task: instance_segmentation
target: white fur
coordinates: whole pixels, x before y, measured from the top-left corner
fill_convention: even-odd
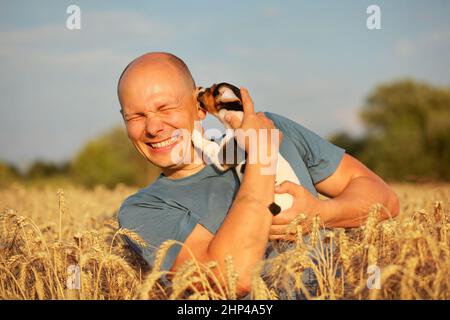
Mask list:
[[[220,151],[225,144],[232,139],[234,139],[234,134],[229,130],[227,130],[227,134],[221,141],[220,145],[216,143],[204,138],[197,132],[200,136],[197,135],[193,136],[194,145],[202,150],[219,170],[226,171],[220,163],[218,157]],[[290,181],[299,185],[300,185],[300,181],[291,166],[283,156],[278,152],[277,173],[275,179],[277,185],[285,181]],[[292,196],[286,192],[281,194],[275,193],[275,203],[279,205],[282,211],[288,209],[292,206],[293,200]],[[218,112],[216,117],[222,122],[227,129],[231,128],[229,124],[225,120],[225,114],[229,112],[238,117],[242,121],[244,114],[242,111],[228,111],[223,109]],[[236,172],[241,182],[244,175],[241,172],[241,168],[245,161],[243,161],[236,166]]]
[[[221,92],[220,101],[225,103],[228,102],[233,102],[240,99],[234,94],[233,90],[230,89],[226,87],[222,87],[220,90],[219,88],[220,94]]]
[[[221,171],[225,171],[225,168],[221,164],[219,160],[218,156],[220,152],[221,148],[218,144],[203,137],[202,133],[201,133],[195,128],[192,133],[192,141],[195,147],[202,151],[208,158],[211,162],[213,164]]]

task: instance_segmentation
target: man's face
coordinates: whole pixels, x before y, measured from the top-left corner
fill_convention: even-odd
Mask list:
[[[130,139],[140,153],[151,162],[162,169],[177,169],[183,165],[176,161],[177,156],[183,157],[188,149],[193,155],[193,149],[190,138],[186,133],[191,133],[194,126],[194,121],[204,118],[205,114],[202,110],[198,110],[193,90],[189,88],[188,84],[180,75],[175,68],[167,64],[163,64],[150,67],[135,68],[123,76],[120,87],[120,98],[128,135]]]

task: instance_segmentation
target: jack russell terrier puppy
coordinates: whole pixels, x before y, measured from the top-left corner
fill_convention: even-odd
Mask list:
[[[243,118],[243,108],[240,90],[233,85],[223,82],[224,83],[214,84],[208,88],[198,87],[196,93],[199,107],[214,115],[228,129],[232,129],[224,118],[226,113],[230,112],[242,120]],[[240,157],[237,153],[238,146],[232,130],[228,130],[220,144],[206,139],[198,130],[194,129],[192,135],[192,139],[194,146],[203,152],[210,160],[218,170],[225,171],[234,167],[241,182],[245,168],[245,156]],[[276,176],[276,183],[280,183],[287,180],[300,185],[298,178],[289,163],[285,159],[279,152],[278,157]],[[270,212],[275,215],[291,207],[293,202],[292,195],[285,193],[283,194],[275,194],[274,202],[269,207]],[[227,163],[220,159],[227,159],[226,153],[231,144],[234,152],[232,164]]]

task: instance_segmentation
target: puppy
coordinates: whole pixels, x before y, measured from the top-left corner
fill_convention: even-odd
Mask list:
[[[196,93],[199,106],[219,119],[227,129],[231,128],[224,118],[226,113],[230,112],[242,120],[243,118],[243,106],[240,91],[236,86],[224,82],[223,83],[215,84],[208,88],[198,87]],[[242,181],[245,168],[245,156],[238,152],[239,148],[234,137],[233,131],[229,130],[222,140],[220,144],[205,139],[198,131],[194,130],[193,135],[193,145],[203,151],[211,161],[219,170],[224,171],[234,167],[239,178]],[[300,185],[298,178],[290,165],[281,154],[278,154],[277,170],[276,175],[276,183],[280,183],[287,180]],[[292,196],[286,193],[284,194],[275,194],[275,201],[269,207],[270,212],[275,215],[291,207],[293,202]],[[225,162],[221,159],[227,159],[226,154],[230,147],[234,150],[233,160],[231,164]]]

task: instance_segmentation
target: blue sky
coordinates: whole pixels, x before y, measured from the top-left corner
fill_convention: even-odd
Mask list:
[[[450,86],[450,1],[441,0],[423,1],[402,0],[380,1],[227,1],[0,1],[0,159],[24,166],[36,159],[62,161],[70,158],[91,138],[115,125],[122,125],[115,89],[118,77],[128,61],[148,51],[168,51],[177,55],[187,63],[197,83],[203,86],[224,81],[248,88],[258,110],[275,112],[287,116],[325,137],[339,130],[360,134],[362,127],[358,120],[358,111],[368,93],[379,83],[409,77],[439,85]],[[366,26],[366,8],[372,4],[380,5],[382,29],[369,31]],[[66,28],[67,8],[71,3],[81,7],[81,30],[70,31]],[[209,127],[220,126],[216,121],[209,120],[205,123]]]

